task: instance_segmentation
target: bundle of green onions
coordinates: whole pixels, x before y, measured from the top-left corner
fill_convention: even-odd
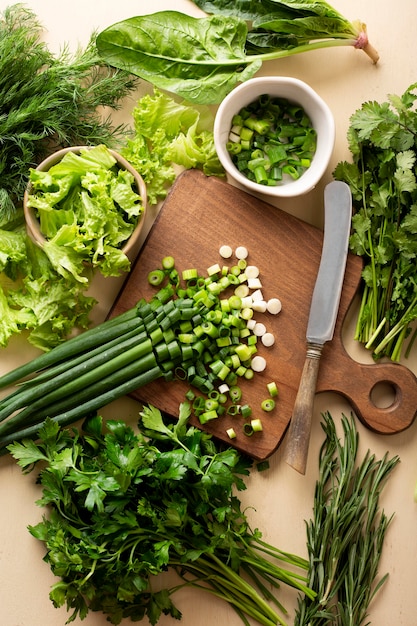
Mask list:
[[[216,389],[216,385],[234,385],[239,377],[251,378],[255,371],[263,368],[266,359],[256,354],[258,336],[248,325],[256,305],[250,296],[245,272],[247,264],[243,258],[230,268],[216,264],[209,268],[207,277],[200,276],[196,269],[185,270],[181,277],[171,256],[162,260],[162,268],[148,274],[150,283],[158,286],[158,291],[149,301],[141,300],[131,309],[65,342],[27,363],[0,377],[0,389],[18,382],[19,386],[0,401],[0,452],[6,452],[8,443],[25,438],[35,438],[47,417],[62,425],[67,425],[95,412],[107,404],[157,379],[171,380],[175,377],[188,381],[191,386],[207,395]],[[218,410],[211,410],[200,413],[200,423],[219,416],[220,405]],[[270,312],[279,312],[278,299],[272,298],[269,304]]]

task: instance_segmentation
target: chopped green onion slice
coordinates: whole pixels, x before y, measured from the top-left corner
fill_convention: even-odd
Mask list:
[[[219,253],[221,257],[226,259],[231,257],[233,253],[233,251],[231,247],[227,245],[222,245],[219,250]]]
[[[267,384],[267,389],[271,397],[277,397],[279,392],[278,393],[278,388],[275,382],[273,381]]]
[[[235,255],[237,259],[246,259],[248,255],[248,251],[246,247],[242,246],[238,246],[235,251]]]
[[[254,372],[261,372],[265,370],[266,366],[266,362],[265,358],[259,355],[258,355],[253,358],[251,363],[251,367]]]
[[[229,395],[232,402],[236,403],[240,401],[242,396],[242,392],[241,388],[235,385],[229,388]]]
[[[256,419],[251,420],[251,425],[253,432],[259,432],[263,430],[261,420],[258,418]]]
[[[175,264],[175,262],[174,257],[170,256],[167,256],[162,259],[162,267],[166,270],[170,270],[174,268]]]
[[[154,286],[159,286],[163,281],[165,277],[165,273],[161,270],[154,270],[148,273],[148,283]]]
[[[267,399],[264,399],[261,404],[261,407],[263,411],[268,412],[272,411],[275,407],[275,402],[272,397]]]
[[[251,423],[245,423],[243,426],[243,431],[246,436],[252,436],[254,433],[254,431]]]
[[[266,309],[269,313],[274,314],[278,314],[282,309],[282,305],[281,301],[277,298],[272,298],[267,301],[267,304]]]

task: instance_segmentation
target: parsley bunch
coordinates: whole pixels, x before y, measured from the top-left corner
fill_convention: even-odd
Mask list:
[[[372,351],[375,359],[385,356],[395,361],[400,361],[405,341],[412,331],[412,323],[417,317],[417,272],[416,268],[417,246],[417,140],[416,83],[410,86],[402,96],[390,95],[385,103],[367,102],[351,116],[348,134],[349,147],[353,156],[353,163],[342,162],[337,165],[334,176],[350,185],[356,210],[352,220],[353,230],[350,241],[350,250],[364,258],[362,301],[356,327],[355,338]],[[405,353],[407,355],[413,342],[414,334]]]
[[[233,448],[217,449],[210,435],[188,425],[190,406],[182,404],[177,423],[166,425],[160,412],[152,407],[144,408],[140,415],[140,431],[136,432],[121,420],[111,420],[104,424],[101,417],[95,416],[86,420],[82,430],[62,429],[50,419],[41,429],[39,443],[29,440],[13,444],[8,448],[26,473],[40,461],[43,466],[38,477],[44,492],[38,504],[49,509],[42,522],[29,528],[32,534],[45,543],[47,550],[45,558],[54,574],[61,579],[50,590],[50,597],[55,607],[65,606],[73,611],[68,621],[85,617],[90,610],[104,612],[114,625],[129,616],[135,622],[145,617],[155,625],[162,613],[178,619],[182,616],[171,597],[176,590],[187,584],[230,602],[246,625],[249,617],[267,626],[285,623],[273,605],[281,612],[286,611],[272,592],[283,582],[314,598],[314,593],[305,585],[308,561],[279,550],[263,541],[258,530],[252,531],[235,492],[245,489],[244,476],[248,475],[251,463]],[[152,589],[155,576],[169,568],[176,570],[179,576],[178,585],[156,591]]]

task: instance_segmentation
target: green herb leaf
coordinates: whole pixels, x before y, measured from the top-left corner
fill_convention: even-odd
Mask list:
[[[307,626],[313,623],[340,626],[361,625],[367,617],[370,603],[388,576],[379,577],[379,567],[385,536],[392,519],[379,506],[380,497],[387,480],[400,460],[396,455],[389,459],[387,454],[379,461],[368,450],[362,459],[358,460],[359,438],[353,417],[342,416],[343,438],[339,438],[332,416],[328,412],[323,415],[322,429],[326,435],[319,454],[319,476],[315,489],[313,518],[307,522],[307,543],[310,561],[309,579],[317,595],[311,600],[300,596],[294,626]]]
[[[116,109],[123,98],[135,88],[135,82],[129,74],[122,72],[115,72],[98,58],[93,37],[85,48],[79,50],[72,56],[65,47],[59,55],[54,55],[42,41],[43,29],[34,12],[20,4],[13,4],[0,14],[0,134],[2,138],[0,168],[0,217],[11,218],[21,203],[28,179],[29,168],[38,165],[50,150],[71,145],[117,144],[126,130],[125,126],[114,127],[110,118],[103,119],[98,107],[107,106]]]
[[[47,458],[43,452],[39,448],[33,440],[24,440],[22,443],[17,442],[8,446],[8,450],[14,457],[18,459],[18,465],[25,470],[25,474],[33,469],[33,465],[42,460],[47,460]]]

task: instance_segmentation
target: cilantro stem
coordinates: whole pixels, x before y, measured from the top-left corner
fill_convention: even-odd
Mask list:
[[[390,330],[374,350],[375,354],[381,353],[384,349],[396,336],[400,334],[400,342],[399,346],[401,346],[407,332],[407,325],[408,321],[414,312],[417,305],[417,295],[399,320]],[[396,352],[397,358],[393,358],[393,360],[398,360],[398,355],[399,349],[397,346]]]

